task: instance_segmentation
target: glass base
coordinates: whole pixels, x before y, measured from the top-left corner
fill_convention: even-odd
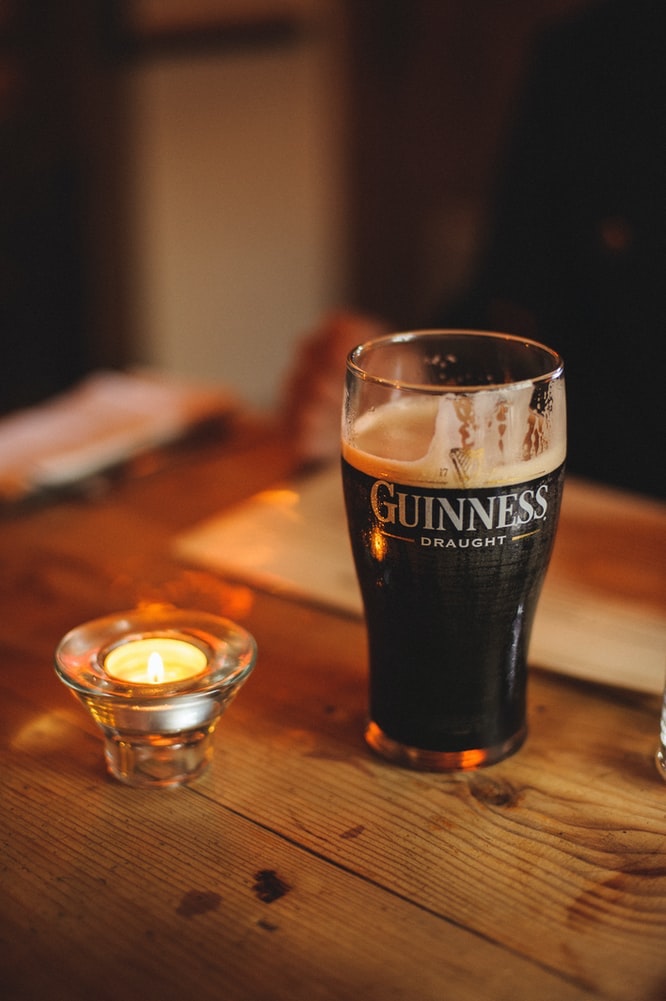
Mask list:
[[[445,772],[471,770],[494,764],[516,752],[524,742],[527,731],[526,725],[508,740],[501,744],[485,748],[478,748],[459,751],[434,751],[409,746],[398,742],[386,735],[377,724],[371,721],[365,730],[365,740],[372,750],[393,763],[416,770]]]
[[[666,747],[661,746],[657,752],[655,758],[656,765],[659,773],[664,780],[666,780]]]
[[[131,736],[124,734],[108,736],[105,741],[105,757],[108,770],[117,780],[134,787],[160,788],[180,785],[191,782],[200,777],[207,768],[213,755],[213,728],[172,735]]]

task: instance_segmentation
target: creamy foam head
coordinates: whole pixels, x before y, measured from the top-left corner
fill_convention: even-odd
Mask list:
[[[566,451],[566,413],[563,381],[557,380],[548,387],[548,399],[536,410],[533,405],[534,387],[530,381],[498,390],[436,395],[401,394],[391,402],[367,411],[347,427],[343,426],[343,456],[348,462],[371,475],[391,478],[407,484],[460,488],[517,483],[539,478],[563,464]]]

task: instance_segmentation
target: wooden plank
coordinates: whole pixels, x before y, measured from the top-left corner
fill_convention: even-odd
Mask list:
[[[547,967],[560,968],[605,996],[637,1001],[666,980],[663,944],[666,927],[666,820],[662,784],[654,767],[659,701],[654,696],[612,691],[535,672],[532,678],[530,705],[531,734],[522,752],[489,770],[449,776],[408,773],[370,757],[361,741],[365,701],[365,676],[354,624],[318,628],[316,612],[278,616],[267,633],[268,612],[261,608],[260,659],[254,682],[227,721],[228,749],[224,768],[213,773],[214,795],[251,817],[270,817],[272,827],[343,865],[350,865],[370,879]],[[319,657],[297,638],[317,634]]]
[[[532,672],[530,695],[530,737],[518,755],[486,771],[448,776],[406,772],[372,757],[361,740],[366,705],[365,638],[362,623],[251,591],[172,561],[168,549],[173,533],[283,475],[289,456],[270,439],[199,452],[96,497],[31,511],[0,522],[0,797],[0,992],[9,999],[137,996],[275,999],[287,998],[508,999],[604,998],[614,1001],[656,1001],[666,994],[666,807],[654,763],[659,703],[658,697]],[[87,618],[155,597],[229,614],[254,632],[260,648],[257,670],[218,729],[213,769],[191,789],[150,793],[128,790],[104,776],[100,735],[52,672],[52,651],[63,632]],[[608,540],[618,512],[583,509],[571,546],[561,557],[568,573],[609,582],[615,596],[622,593],[621,571],[651,560],[664,521],[647,513],[643,530]],[[268,889],[290,888],[271,903],[262,898],[260,872]]]
[[[581,1001],[594,997],[584,986],[499,947],[355,873],[271,831],[268,812],[258,824],[213,801],[208,778],[195,787],[168,792],[139,792],[100,778],[90,761],[92,740],[70,730],[43,755],[35,748],[2,748],[0,770],[3,810],[0,820],[0,984],[5,998],[17,1001],[42,996],[52,999],[139,997],[174,999],[184,996],[239,1001],[379,999],[465,999]]]
[[[621,999],[647,998],[664,973],[663,934],[666,927],[666,861],[663,791],[652,761],[656,737],[657,699],[635,694],[614,693],[536,673],[532,680],[531,735],[525,748],[512,759],[484,772],[443,776],[409,773],[384,764],[367,753],[361,738],[365,702],[364,637],[360,625],[263,597],[249,619],[263,649],[257,671],[219,728],[213,770],[195,789],[215,813],[220,804],[284,839],[390,893],[533,962],[540,969],[563,970],[566,977],[600,995]],[[72,794],[58,792],[58,781],[70,782],[72,769],[84,787],[86,804],[102,778],[102,751],[93,727],[64,691],[54,697],[49,667],[41,660],[30,669],[40,684],[22,702],[24,722],[13,721],[27,748],[55,733],[48,766],[58,768],[52,791],[58,800],[71,801]],[[31,704],[40,702],[42,713],[30,721]],[[316,637],[316,651],[298,637]],[[82,742],[80,727],[93,735]]]

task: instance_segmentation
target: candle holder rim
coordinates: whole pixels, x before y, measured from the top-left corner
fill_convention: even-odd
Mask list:
[[[207,697],[231,687],[240,686],[254,669],[257,656],[257,645],[253,635],[230,619],[208,613],[165,606],[118,612],[87,621],[67,632],[56,647],[54,667],[60,680],[80,695],[113,700],[123,699],[148,705],[165,699]],[[207,655],[208,663],[205,669],[189,678],[157,684],[130,682],[115,678],[104,671],[103,659],[110,651],[123,643],[146,638],[182,639],[195,645]]]

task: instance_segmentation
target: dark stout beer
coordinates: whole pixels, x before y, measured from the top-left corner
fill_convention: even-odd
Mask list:
[[[503,756],[522,742],[525,731],[526,659],[533,618],[555,536],[563,477],[562,466],[536,480],[511,485],[445,489],[399,483],[381,473],[383,463],[347,449],[343,465],[343,483],[352,548],[365,609],[370,660],[370,743],[395,744],[441,755],[451,755],[451,765],[480,764]]]
[[[370,719],[365,733],[368,744],[388,759],[415,767],[448,770],[491,764],[517,749],[525,737],[527,655],[533,619],[556,532],[566,449],[565,391],[561,358],[545,346],[508,335],[467,331],[422,331],[379,338],[358,347],[348,356],[342,434],[343,485],[352,548],[365,609],[370,669]]]

